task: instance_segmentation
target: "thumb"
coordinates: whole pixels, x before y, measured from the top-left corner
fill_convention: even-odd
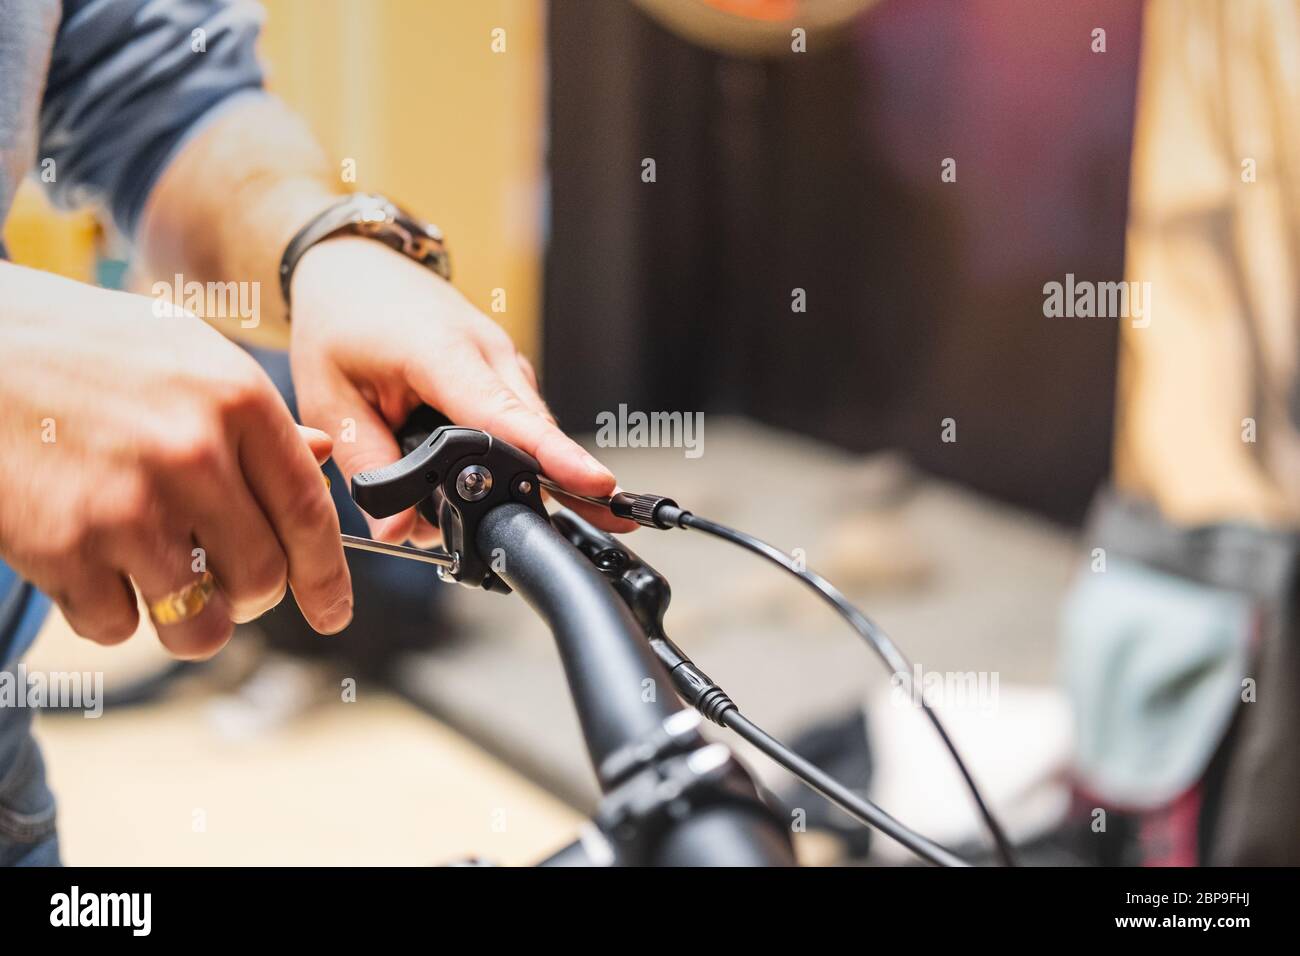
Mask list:
[[[301,437],[311,450],[318,465],[324,465],[329,458],[333,448],[333,439],[326,432],[308,426],[298,425],[298,430]]]

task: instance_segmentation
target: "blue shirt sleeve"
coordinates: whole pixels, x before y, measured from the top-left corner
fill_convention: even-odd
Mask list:
[[[64,0],[63,15],[55,40],[41,112],[40,157],[54,159],[54,181],[48,185],[52,199],[63,208],[95,203],[108,209],[121,232],[132,238],[153,184],[183,141],[235,95],[262,89],[263,73],[254,48],[264,14],[258,5],[238,0]]]

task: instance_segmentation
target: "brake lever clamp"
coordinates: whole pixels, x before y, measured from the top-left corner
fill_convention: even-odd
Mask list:
[[[721,726],[726,712],[737,707],[729,695],[692,661],[664,632],[664,618],[671,599],[671,588],[666,578],[624,544],[571,511],[561,510],[551,515],[552,525],[583,554],[610,583],[637,620],[651,648],[667,671],[679,696],[710,721]]]
[[[361,509],[374,518],[385,518],[413,507],[441,531],[444,546],[454,559],[452,568],[437,568],[440,579],[507,594],[511,590],[498,574],[497,555],[486,561],[479,553],[476,541],[481,518],[500,504],[519,502],[542,516],[547,514],[540,497],[539,464],[532,456],[482,430],[447,424],[433,430],[427,438],[410,448],[403,458],[385,467],[356,474],[351,481],[351,497]]]
[[[762,803],[755,804],[756,794],[752,781],[726,745],[706,741],[699,733],[700,715],[689,709],[670,715],[656,733],[611,755],[597,772],[609,786],[593,817],[593,822],[611,846],[618,865],[646,865],[656,861],[658,841],[671,826],[694,813],[721,804],[757,811],[776,819],[771,810]]]

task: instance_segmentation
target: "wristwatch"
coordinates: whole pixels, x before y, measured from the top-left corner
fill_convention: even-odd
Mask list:
[[[290,291],[293,274],[302,255],[311,247],[327,238],[342,234],[352,234],[376,239],[433,271],[445,279],[450,280],[450,261],[441,230],[435,225],[421,221],[406,212],[384,196],[378,194],[354,193],[319,213],[298,231],[286,247],[281,260],[279,273],[281,290],[286,307],[290,305]]]

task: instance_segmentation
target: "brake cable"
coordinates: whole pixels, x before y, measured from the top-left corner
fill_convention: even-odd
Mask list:
[[[800,566],[788,555],[759,538],[696,515],[664,496],[619,492],[608,498],[578,495],[569,492],[548,478],[539,477],[542,486],[553,493],[606,509],[615,516],[634,521],[642,526],[663,530],[674,528],[700,531],[745,549],[775,564],[800,580],[831,605],[872,648],[893,673],[906,679],[910,696],[917,701],[942,741],[961,775],[982,820],[992,839],[999,859],[1006,866],[1017,865],[1011,843],[989,806],[938,715],[921,694],[912,693],[913,669],[909,661],[885,631],[852,603],[832,584],[816,572]],[[746,729],[730,728],[757,746],[755,737],[764,733],[737,713],[738,723]],[[774,751],[765,750],[766,754],[793,771],[788,761],[792,754],[777,757]],[[802,774],[795,772],[804,782],[828,796],[825,791]],[[859,820],[863,815],[849,810]],[[880,827],[875,819],[866,821]]]

